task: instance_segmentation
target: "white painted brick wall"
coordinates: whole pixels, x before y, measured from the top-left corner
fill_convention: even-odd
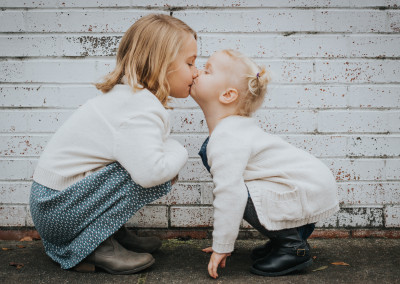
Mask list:
[[[135,20],[149,13],[171,14],[185,21],[198,32],[199,68],[215,50],[226,48],[238,49],[269,69],[272,77],[268,96],[256,116],[262,128],[319,157],[332,171],[338,182],[338,193],[342,208],[339,213],[318,224],[319,227],[345,227],[400,228],[400,0],[339,0],[335,1],[313,0],[251,0],[247,1],[229,0],[216,1],[162,0],[114,1],[0,0],[0,227],[18,227],[33,226],[29,211],[29,193],[32,176],[37,160],[51,136],[77,107],[98,94],[92,85],[113,68],[119,41],[124,32]],[[173,136],[188,149],[190,157],[171,193],[141,209],[129,222],[130,226],[164,229],[209,227],[212,223],[212,181],[197,154],[201,144],[207,136],[207,126],[202,113],[193,100],[189,98],[173,102],[175,110],[171,113]],[[250,228],[244,221],[243,228]]]

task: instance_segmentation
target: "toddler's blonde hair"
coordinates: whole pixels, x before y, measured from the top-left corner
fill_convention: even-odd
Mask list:
[[[251,116],[262,104],[264,100],[265,96],[267,92],[267,86],[269,82],[269,76],[266,71],[265,67],[259,66],[246,56],[239,52],[234,50],[223,50],[223,52],[229,56],[243,65],[245,72],[242,77],[239,83],[239,101],[237,109],[237,114],[243,116]]]
[[[167,73],[171,64],[177,57],[186,37],[191,34],[197,41],[197,34],[186,24],[182,21],[169,15],[157,14],[151,14],[141,18],[132,25],[125,33],[121,40],[117,53],[117,60],[115,69],[105,77],[103,82],[95,84],[96,88],[107,94],[116,84],[120,84],[122,79],[135,90],[146,88],[152,92],[166,108],[170,91],[170,87],[167,80]]]

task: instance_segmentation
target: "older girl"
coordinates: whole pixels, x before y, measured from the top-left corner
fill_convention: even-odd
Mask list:
[[[155,261],[150,253],[160,247],[161,243],[157,238],[139,238],[122,226],[142,207],[170,191],[171,183],[187,160],[187,151],[176,141],[170,138],[170,123],[166,108],[169,96],[182,99],[188,96],[193,79],[198,75],[195,66],[197,50],[196,33],[182,21],[169,16],[152,14],[139,19],[125,33],[119,45],[116,67],[97,88],[105,94],[90,100],[76,111],[54,135],[41,156],[34,174],[30,200],[31,212],[35,226],[42,238],[46,253],[64,269],[74,268],[81,271],[93,271],[96,266],[114,274],[126,274],[138,272],[152,265]]]

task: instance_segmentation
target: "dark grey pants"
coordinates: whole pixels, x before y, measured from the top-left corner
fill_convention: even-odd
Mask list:
[[[258,231],[263,235],[267,237],[268,237],[268,231],[260,222],[257,215],[254,205],[250,196],[249,195],[248,199],[243,218],[245,220],[254,228]],[[296,228],[300,236],[303,240],[307,240],[307,239],[312,233],[314,231],[315,225],[314,223],[310,224],[307,224]]]

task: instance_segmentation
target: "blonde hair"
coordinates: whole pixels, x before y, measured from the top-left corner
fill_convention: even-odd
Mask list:
[[[257,110],[262,104],[264,100],[265,96],[267,92],[267,86],[270,80],[268,75],[264,66],[259,66],[250,59],[241,53],[237,51],[233,50],[223,50],[223,52],[243,65],[245,74],[242,77],[239,83],[239,102],[237,108],[237,114],[243,116],[249,116]]]
[[[103,82],[95,84],[96,88],[105,93],[109,91],[124,78],[124,83],[128,84],[135,90],[146,88],[152,92],[166,108],[170,91],[170,87],[167,80],[167,73],[172,62],[176,59],[179,52],[183,45],[186,35],[192,35],[197,41],[197,34],[186,24],[182,21],[169,15],[157,14],[150,14],[136,21],[125,33],[121,40],[117,53],[117,60],[115,69],[104,78]]]

